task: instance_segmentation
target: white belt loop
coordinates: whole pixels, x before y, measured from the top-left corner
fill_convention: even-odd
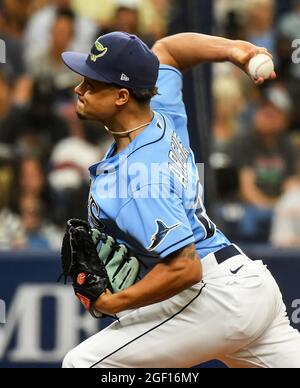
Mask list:
[[[214,253],[211,253],[203,258],[201,261],[202,266],[203,270],[203,277],[206,277],[207,275],[217,271],[219,266],[219,265],[215,257]]]

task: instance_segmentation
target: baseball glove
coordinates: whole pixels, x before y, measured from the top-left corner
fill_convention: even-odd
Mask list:
[[[91,315],[98,318],[102,316],[94,312],[93,305],[98,298],[107,288],[112,292],[117,292],[130,286],[136,282],[140,271],[140,261],[135,257],[130,256],[128,248],[122,244],[117,244],[114,238],[96,229],[91,229],[87,222],[76,219],[72,219],[67,222],[67,228],[63,240],[61,254],[62,270],[65,280],[70,276],[73,281],[73,286],[75,294]]]
[[[76,295],[87,310],[93,314],[93,305],[100,295],[108,288],[110,288],[108,277],[104,264],[99,259],[98,254],[92,238],[90,229],[87,222],[75,219],[72,219],[67,222],[67,228],[63,240],[61,255],[63,274],[65,278],[65,283],[68,276],[72,277],[74,291]]]
[[[131,256],[127,246],[123,244],[118,244],[113,237],[105,234],[96,229],[91,229],[92,237],[97,249],[99,258],[104,265],[109,279],[109,288],[111,292],[115,293],[127,288],[134,284],[137,280],[140,272],[140,260],[133,256]]]

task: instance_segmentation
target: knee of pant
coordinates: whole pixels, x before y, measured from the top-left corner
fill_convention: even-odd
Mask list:
[[[78,365],[78,353],[75,348],[68,352],[64,358],[62,365],[62,368],[76,368],[76,365]]]

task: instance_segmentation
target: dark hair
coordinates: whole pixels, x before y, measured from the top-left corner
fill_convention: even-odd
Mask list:
[[[140,104],[145,104],[149,103],[152,98],[153,97],[158,94],[158,88],[156,87],[152,87],[154,88],[140,89],[134,89],[128,88],[128,90],[131,96]]]
[[[123,88],[127,89],[132,97],[140,104],[144,105],[150,103],[151,99],[155,96],[159,94],[158,89],[156,86],[150,88],[146,88],[140,89],[130,88],[116,84],[112,83],[113,84],[108,84],[112,87],[119,89],[123,89]]]
[[[56,19],[63,17],[67,18],[72,22],[74,22],[76,17],[74,12],[71,9],[67,8],[61,8],[56,11]]]

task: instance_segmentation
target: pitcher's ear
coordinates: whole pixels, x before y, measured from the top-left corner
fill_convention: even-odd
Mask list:
[[[129,100],[130,96],[130,92],[125,88],[121,88],[123,89],[119,89],[117,94],[116,105],[120,107],[125,105]]]

